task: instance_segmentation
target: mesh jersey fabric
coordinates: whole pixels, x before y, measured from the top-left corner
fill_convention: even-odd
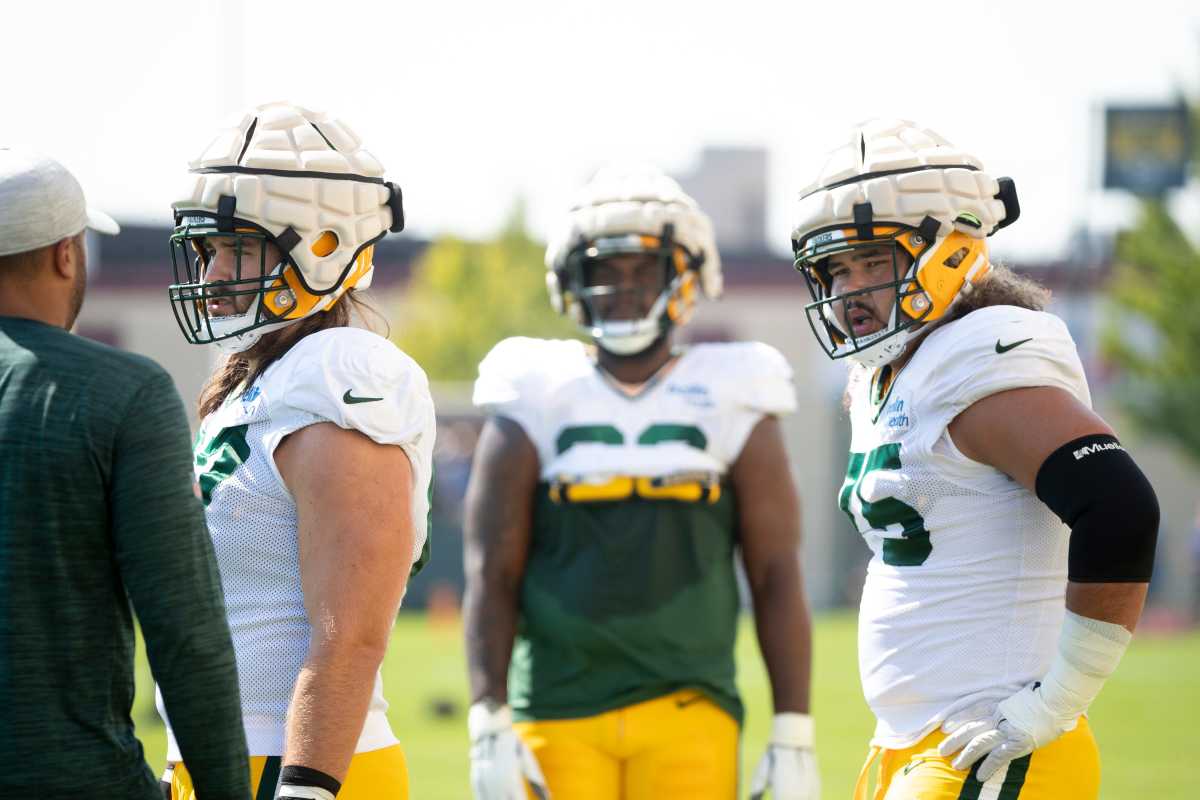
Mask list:
[[[848,389],[851,402],[852,439],[848,473],[838,500],[872,551],[859,614],[859,662],[864,694],[878,721],[873,744],[892,749],[913,745],[955,710],[984,699],[1002,699],[1044,674],[1052,658],[1063,615],[1069,529],[1031,493],[994,468],[967,459],[955,447],[946,427],[964,409],[989,394],[1019,387],[1047,386],[1062,389],[1090,407],[1090,397],[1079,356],[1063,322],[1052,315],[1008,306],[980,309],[932,331],[884,394],[873,383],[877,371],[852,367]]]
[[[516,720],[587,717],[689,687],[700,689],[736,720],[743,713],[734,682],[733,645],[739,604],[732,560],[737,541],[735,500],[726,482],[719,493],[691,501],[634,495],[595,502],[565,502],[551,494],[553,484],[601,485],[623,477],[662,478],[708,474],[723,481],[755,424],[766,414],[785,414],[795,407],[790,368],[775,350],[757,343],[705,344],[686,349],[671,369],[634,397],[625,396],[599,371],[581,342],[512,339],[501,342],[481,364],[474,400],[491,413],[517,421],[538,450],[542,480],[534,498],[530,548],[521,585],[518,628],[509,675],[509,698]]]
[[[427,550],[429,500],[435,427],[433,405],[423,370],[389,341],[367,330],[337,327],[312,334],[301,340],[244,392],[234,396],[202,422],[195,446],[195,468],[218,561],[237,661],[244,723],[250,755],[281,755],[285,720],[295,681],[308,651],[311,630],[300,583],[296,506],[274,463],[273,452],[286,435],[312,424],[326,421],[364,433],[378,443],[403,447],[412,467],[413,559],[418,564]],[[378,673],[357,753],[397,743],[387,721],[381,678]],[[168,736],[168,756],[177,759],[173,737]]]

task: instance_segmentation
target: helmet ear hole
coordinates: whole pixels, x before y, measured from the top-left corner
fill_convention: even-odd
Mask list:
[[[326,230],[319,235],[310,248],[312,253],[318,257],[323,258],[328,256],[336,250],[339,244],[339,239],[336,233],[330,230]]]
[[[965,247],[961,247],[949,255],[943,262],[948,268],[955,268],[959,267],[969,252],[969,248]]]

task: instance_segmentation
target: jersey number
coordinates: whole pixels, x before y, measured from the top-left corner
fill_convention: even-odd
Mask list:
[[[207,507],[211,501],[212,491],[223,481],[229,477],[250,455],[250,448],[246,440],[248,424],[221,429],[216,435],[195,447],[195,464],[205,470],[200,474],[199,483],[203,504]]]
[[[638,445],[653,445],[663,442],[678,441],[700,450],[705,450],[708,441],[703,431],[692,425],[655,423],[649,426],[638,437]],[[565,427],[556,439],[556,451],[560,455],[574,445],[583,442],[592,442],[619,446],[625,442],[621,431],[610,425],[586,425]]]
[[[920,514],[909,505],[895,498],[885,498],[872,502],[866,501],[861,494],[862,481],[875,470],[896,470],[901,468],[900,443],[889,443],[874,449],[867,453],[851,453],[845,481],[839,494],[839,507],[848,514],[858,530],[874,529],[894,533],[899,532],[902,538],[884,537],[881,557],[884,563],[893,566],[917,566],[923,564],[932,551],[930,535]]]

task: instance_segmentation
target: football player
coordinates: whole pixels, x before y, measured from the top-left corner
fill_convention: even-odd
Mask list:
[[[173,205],[176,225],[171,241],[177,282],[168,290],[176,318],[188,342],[217,345],[225,356],[199,400],[201,423],[195,446],[195,471],[218,561],[235,651],[253,784],[261,797],[362,800],[407,798],[405,758],[387,720],[379,669],[408,576],[425,562],[434,423],[432,402],[423,370],[385,338],[350,324],[356,292],[371,283],[373,244],[404,225],[399,187],[383,179],[383,168],[345,124],[327,115],[281,102],[259,106],[224,128],[191,167],[189,191]],[[165,779],[175,800],[193,800],[186,763],[174,763]],[[168,760],[179,759],[168,721]]]
[[[1156,494],[1107,424],[1094,413],[1077,350],[1062,320],[1042,311],[1049,293],[989,260],[986,237],[1017,220],[1019,209],[1013,181],[988,174],[979,160],[911,121],[877,120],[862,124],[829,156],[814,182],[802,191],[793,238],[796,263],[813,294],[806,315],[827,355],[850,362],[847,398],[852,427],[849,466],[838,500],[872,551],[859,619],[859,663],[864,692],[878,723],[855,796],[865,799],[871,762],[880,760],[875,798],[937,800],[960,798],[1084,799],[1098,796],[1099,756],[1085,712],[1124,653],[1142,608],[1152,564],[1158,520]]]
[[[752,596],[759,640],[771,679],[775,711],[771,744],[755,780],[760,794],[770,783],[777,799],[818,797],[809,700],[810,623],[801,582],[798,503],[778,417],[796,406],[790,369],[777,351],[755,341],[673,347],[672,332],[687,321],[698,293],[719,296],[723,278],[710,220],[672,179],[650,168],[608,168],[590,181],[546,251],[547,278],[553,307],[572,318],[592,342],[514,338],[499,342],[481,364],[473,401],[489,413],[478,447],[466,506],[466,636],[473,702],[469,714],[472,789],[479,800],[519,800],[528,796],[572,800],[728,800],[737,792],[739,730],[744,712],[734,682],[734,645],[740,604],[733,557],[741,555]]]

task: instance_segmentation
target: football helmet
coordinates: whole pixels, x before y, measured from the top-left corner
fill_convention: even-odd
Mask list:
[[[710,219],[673,179],[653,167],[623,166],[601,169],[582,191],[546,250],[547,284],[552,305],[559,314],[566,314],[603,349],[622,356],[642,352],[674,325],[684,325],[692,314],[698,289],[714,300],[722,291],[721,264]],[[611,257],[634,254],[651,254],[660,276],[654,283],[655,296],[645,315],[619,319],[609,311],[620,293],[642,291],[603,284],[595,279],[596,266]]]
[[[401,189],[384,178],[384,169],[346,125],[328,115],[284,102],[264,104],[234,119],[189,166],[190,188],[184,197],[172,204],[176,224],[170,240],[175,279],[168,291],[176,319],[187,341],[198,344],[215,343],[227,352],[240,352],[252,346],[262,335],[332,307],[346,292],[370,286],[374,242],[404,227]],[[231,278],[208,281],[205,274],[215,251],[213,239],[224,237],[233,248],[235,265]],[[249,307],[237,314],[237,298],[251,297]],[[278,263],[269,263],[268,252],[278,252]],[[223,305],[235,313],[212,313]],[[244,251],[256,254],[257,258],[241,258]]]
[[[986,237],[1015,221],[1020,212],[1013,180],[989,176],[978,159],[962,151],[937,134],[908,120],[870,120],[854,128],[845,142],[830,153],[815,180],[801,192],[792,238],[796,269],[804,275],[813,300],[804,309],[815,336],[831,359],[846,357],[868,366],[882,366],[902,355],[908,344],[945,316],[956,301],[988,274],[990,267]],[[826,263],[831,255],[874,247],[890,253],[892,269],[887,281],[835,295]],[[846,322],[852,304],[862,296],[889,289],[895,291],[890,316],[880,330],[858,336]]]

